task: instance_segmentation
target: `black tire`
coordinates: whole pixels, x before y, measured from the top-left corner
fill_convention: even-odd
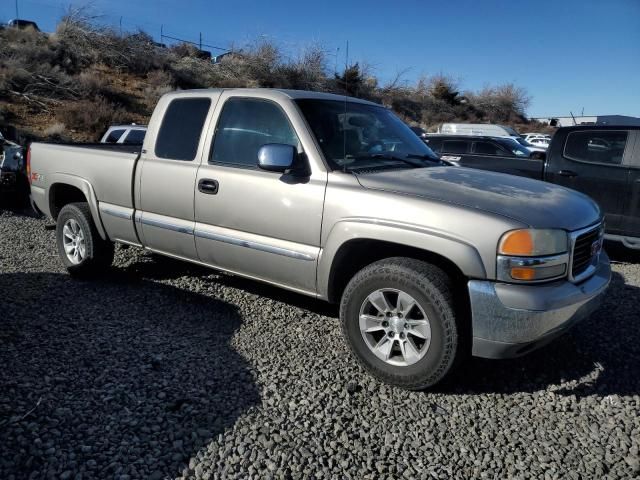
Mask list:
[[[448,275],[438,267],[415,259],[397,257],[382,260],[369,265],[358,272],[347,285],[343,294],[340,307],[340,318],[344,335],[354,355],[361,365],[374,376],[383,382],[410,390],[422,390],[438,383],[451,370],[459,355],[461,330],[459,328],[453,303],[452,283]],[[400,366],[392,365],[377,357],[368,346],[360,330],[359,320],[361,307],[369,295],[379,289],[392,289],[401,290],[412,296],[424,311],[430,324],[431,332],[431,340],[424,356],[414,364]]]
[[[58,253],[65,267],[70,274],[83,277],[92,276],[106,270],[112,263],[114,256],[114,244],[101,238],[97,230],[88,204],[84,202],[66,204],[61,210],[57,218],[56,239]],[[84,238],[84,250],[85,254],[79,262],[74,264],[65,251],[63,230],[66,223],[71,220],[75,220],[82,231]]]

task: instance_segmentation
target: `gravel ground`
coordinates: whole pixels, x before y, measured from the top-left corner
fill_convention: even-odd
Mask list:
[[[335,309],[310,299],[251,282],[150,255],[135,249],[118,249],[114,270],[98,282],[76,281],[65,274],[56,255],[53,231],[45,230],[45,221],[6,211],[0,217],[0,478],[122,479],[147,478],[374,478],[639,478],[640,406],[640,295],[640,260],[618,251],[613,283],[603,307],[569,334],[541,350],[517,360],[501,361],[472,360],[455,376],[432,392],[407,392],[385,386],[367,376],[353,361],[341,337]]]

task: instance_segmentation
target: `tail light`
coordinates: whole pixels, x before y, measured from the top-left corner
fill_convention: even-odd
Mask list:
[[[31,149],[30,145],[27,149],[26,160],[26,174],[30,185],[32,183],[31,174]]]

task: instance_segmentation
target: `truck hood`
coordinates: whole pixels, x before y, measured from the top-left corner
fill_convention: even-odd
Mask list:
[[[475,209],[510,218],[533,228],[560,228],[571,231],[590,225],[602,219],[598,205],[587,196],[567,188],[532,179],[487,171],[457,167],[432,167],[428,168],[386,171],[356,175],[359,183],[365,188],[421,197]]]

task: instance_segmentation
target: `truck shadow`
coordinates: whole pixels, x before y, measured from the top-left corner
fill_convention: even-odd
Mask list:
[[[636,321],[636,312],[640,311],[640,288],[626,284],[622,275],[614,271],[611,284],[604,298],[603,305],[590,317],[577,324],[574,328],[548,345],[523,357],[503,360],[468,359],[455,374],[429,391],[434,392],[463,394],[532,392],[551,388],[557,395],[621,395],[638,394],[640,390],[640,378],[630,373],[640,371],[640,329]],[[139,262],[134,266],[140,274],[162,277],[180,272],[186,274],[212,275],[211,281],[217,284],[238,289],[252,295],[264,296],[321,315],[334,318],[338,316],[337,306],[259,282],[224,274],[213,273],[208,269],[161,257],[154,257],[154,261],[145,266]]]
[[[46,477],[47,470],[81,472],[83,478],[112,478],[125,474],[133,478],[163,478],[180,474],[193,456],[235,422],[239,416],[260,403],[259,391],[247,362],[229,345],[230,340],[242,321],[236,308],[228,303],[166,285],[115,273],[98,284],[71,279],[68,275],[49,273],[0,274],[0,380],[0,459],[11,458],[13,471],[2,471],[4,463],[0,460],[0,477]]]
[[[640,309],[640,288],[626,284],[623,276],[614,271],[611,284],[606,294],[602,305],[593,315],[579,323],[567,333],[550,344],[525,356],[514,359],[500,360],[470,359],[460,370],[434,390],[443,393],[463,393],[467,394],[533,392],[548,389],[559,395],[574,395],[578,397],[594,395],[602,396],[615,395],[637,395],[640,391],[640,379],[637,374],[640,370],[640,331],[637,314]]]
[[[304,295],[265,283],[221,272],[217,270],[155,254],[146,254],[135,262],[129,265],[124,269],[127,274],[148,278],[162,280],[178,278],[184,276],[209,277],[212,282],[221,286],[238,289],[252,295],[262,296],[322,315],[332,317],[338,317],[338,306]]]

